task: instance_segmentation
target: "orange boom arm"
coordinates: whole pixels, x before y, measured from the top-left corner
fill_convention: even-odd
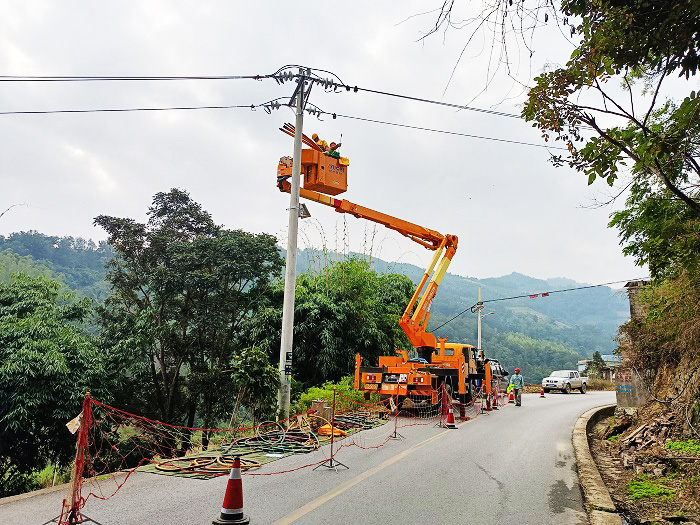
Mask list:
[[[436,348],[437,341],[433,333],[427,331],[431,305],[439,286],[457,249],[458,237],[453,235],[444,235],[438,232],[350,202],[304,188],[300,188],[300,197],[317,202],[333,208],[340,213],[345,213],[380,224],[398,232],[435,253],[432,260],[399,322],[413,346],[417,348],[424,347]],[[285,179],[278,179],[279,191],[290,192],[291,184]]]

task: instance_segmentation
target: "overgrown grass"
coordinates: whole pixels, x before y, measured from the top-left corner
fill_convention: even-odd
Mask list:
[[[627,491],[630,497],[630,500],[636,500],[646,498],[662,498],[670,500],[674,497],[674,492],[669,488],[662,486],[664,478],[660,478],[656,480],[650,478],[645,474],[639,474],[627,484]]]
[[[587,384],[587,390],[615,390],[615,386],[614,382],[602,379],[589,378]]]
[[[41,470],[32,472],[30,476],[30,485],[29,490],[34,490],[51,487],[51,486],[66,483],[70,481],[71,471],[71,467],[56,467],[53,465],[48,465]]]
[[[696,441],[692,439],[685,441],[671,441],[666,443],[665,447],[670,450],[674,450],[687,455],[700,455],[700,442]]]

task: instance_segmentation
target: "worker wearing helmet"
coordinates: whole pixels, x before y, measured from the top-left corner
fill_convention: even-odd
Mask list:
[[[312,139],[319,147],[323,152],[327,152],[329,148],[328,143],[324,140],[320,139],[318,135],[315,133],[313,134],[312,135]]]
[[[510,381],[513,391],[514,389],[515,403],[516,406],[521,406],[521,398],[522,390],[524,386],[524,381],[523,377],[520,373],[520,368],[515,368],[515,373],[511,376]]]

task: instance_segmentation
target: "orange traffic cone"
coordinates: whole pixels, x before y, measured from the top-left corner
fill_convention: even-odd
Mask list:
[[[243,514],[243,500],[240,456],[235,456],[227,485],[224,501],[220,513],[220,517],[213,520],[213,525],[226,525],[230,524],[241,525],[247,525],[250,521],[249,517]]]
[[[455,424],[454,412],[452,407],[450,407],[447,416],[446,424],[446,428],[451,429],[455,429],[457,428]]]
[[[540,397],[543,398],[545,397],[544,390],[545,389],[541,388],[540,393]]]
[[[515,401],[514,391],[513,393],[512,389],[509,394],[508,402],[510,403],[514,403]]]

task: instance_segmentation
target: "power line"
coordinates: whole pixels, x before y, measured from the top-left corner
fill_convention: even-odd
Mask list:
[[[498,116],[521,119],[520,115],[470,106],[451,103],[367,88],[349,85],[341,81],[337,75],[329,71],[304,67],[297,65],[287,65],[278,69],[275,73],[258,75],[199,75],[177,76],[68,76],[0,75],[0,82],[71,82],[138,81],[170,81],[193,80],[236,80],[247,79],[260,80],[272,78],[281,84],[301,77],[300,73],[292,73],[290,69],[297,68],[306,69],[309,76],[304,76],[307,80],[320,85],[326,89],[343,90],[357,92],[361,91],[376,94],[458,109],[478,112]],[[312,71],[329,74],[339,80],[322,78]]]
[[[334,118],[339,117],[363,121],[418,130],[464,137],[495,141],[523,145],[538,147],[549,149],[566,150],[566,148],[541,144],[531,143],[493,137],[489,137],[457,132],[436,129],[390,122],[370,119],[346,115],[337,114],[333,113]]]
[[[550,291],[533,293],[509,297],[486,300],[481,302],[482,305],[487,303],[510,300],[524,298],[529,298],[546,297],[555,293],[560,293],[577,290],[587,289],[606,286],[611,284],[648,279],[646,276],[645,278],[627,279],[599,284]],[[464,310],[432,330],[435,331],[449,323],[458,317],[469,311],[474,312],[479,303],[477,303]]]
[[[238,80],[245,79],[260,80],[268,78],[273,78],[273,75],[267,74],[263,75],[234,75],[212,76],[131,76],[26,76],[22,76],[0,75],[0,82],[90,82],[113,81],[169,81],[192,80]]]
[[[254,110],[258,108],[264,108],[269,114],[272,109],[276,109],[287,104],[282,104],[278,102],[282,98],[278,98],[271,101],[260,104],[238,105],[200,106],[184,106],[153,108],[110,108],[90,109],[80,110],[76,109],[68,110],[36,110],[0,112],[0,115],[35,114],[71,114],[90,113],[113,112],[134,112],[157,111],[192,110],[217,109],[249,109]]]
[[[520,115],[509,113],[470,106],[457,104],[411,96],[359,87],[352,87],[347,85],[335,83],[335,86],[339,88],[344,88],[348,91],[356,92],[360,91],[403,99],[415,101],[452,108],[477,112],[498,116],[521,119]]]
[[[281,97],[261,104],[237,105],[197,106],[179,106],[155,108],[102,108],[81,110],[77,109],[61,110],[25,110],[0,112],[0,116],[7,115],[74,114],[97,113],[117,113],[163,111],[195,110],[228,109],[254,109],[262,108],[270,114],[271,110],[290,105],[278,102],[287,98]],[[317,109],[309,108],[309,112],[316,115],[331,115],[335,118],[339,117],[361,121],[410,129],[463,137],[494,141],[550,149],[565,150],[560,147],[512,140],[437,129],[365,118],[322,111]]]

